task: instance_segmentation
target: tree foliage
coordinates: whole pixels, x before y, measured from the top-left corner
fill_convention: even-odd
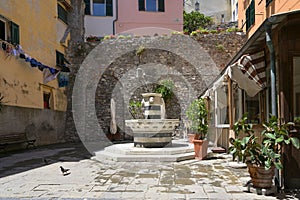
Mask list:
[[[192,11],[191,13],[186,13],[185,10],[183,14],[184,22],[184,30],[189,33],[190,33],[193,31],[195,31],[200,28],[200,27],[205,28],[212,23],[212,18],[204,15],[199,12]]]

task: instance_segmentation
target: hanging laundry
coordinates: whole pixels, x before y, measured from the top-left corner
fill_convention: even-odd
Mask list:
[[[62,71],[58,74],[57,78],[59,87],[63,87],[68,86],[69,80],[69,73],[67,72],[62,72]]]
[[[24,52],[21,45],[16,45],[16,49],[19,54],[24,54]]]
[[[29,62],[30,62],[31,67],[37,67],[37,60],[36,60],[33,58],[31,58]]]
[[[25,57],[26,59],[25,54],[22,53],[21,52],[19,57],[23,59],[25,59]]]
[[[54,74],[52,74],[50,70],[52,68],[44,68],[43,71],[43,80],[44,84],[45,84],[57,78],[57,76],[59,73],[58,69],[57,72]]]

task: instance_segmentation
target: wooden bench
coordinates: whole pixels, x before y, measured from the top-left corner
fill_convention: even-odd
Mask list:
[[[35,144],[36,139],[28,139],[26,133],[20,132],[16,132],[14,133],[10,133],[2,135],[1,133],[0,138],[0,149],[5,150],[8,145],[19,144],[23,143],[27,143],[27,147],[25,148],[34,147],[35,147],[34,142]]]

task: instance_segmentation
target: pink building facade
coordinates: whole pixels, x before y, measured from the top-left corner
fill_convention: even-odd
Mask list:
[[[109,34],[123,34],[144,35],[165,34],[169,34],[174,31],[183,31],[183,0],[85,0],[86,7],[85,24],[86,36],[94,35],[95,36],[102,37]]]

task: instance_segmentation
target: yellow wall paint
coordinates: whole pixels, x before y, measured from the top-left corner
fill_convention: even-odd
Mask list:
[[[249,38],[250,38],[264,21],[266,19],[274,14],[291,11],[300,9],[300,0],[273,0],[266,8],[266,0],[261,1],[255,0],[255,21],[252,27],[250,27],[247,33],[248,37]],[[246,23],[245,25],[246,18],[245,13],[252,0],[239,0],[238,3],[239,7],[238,10],[238,25],[241,29],[243,25],[243,29],[246,33]]]
[[[25,53],[45,65],[56,69],[56,50],[65,53],[65,44],[63,45],[59,42],[67,26],[67,25],[57,18],[57,0],[1,0],[0,9],[0,13],[1,15],[19,25],[20,35],[20,44],[25,52]],[[0,92],[2,92],[5,97],[4,103],[8,105],[43,109],[43,73],[36,68],[32,68],[29,63],[26,63],[25,60],[12,56],[10,56],[1,49],[0,52]],[[53,109],[62,111],[66,110],[66,96],[64,92],[64,88],[58,88],[57,80],[56,79],[46,84],[46,85],[50,86],[53,96],[54,105]]]

